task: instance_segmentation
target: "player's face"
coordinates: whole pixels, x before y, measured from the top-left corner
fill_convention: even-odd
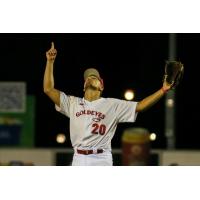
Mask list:
[[[97,77],[93,76],[89,76],[86,80],[84,85],[84,89],[87,89],[88,87],[98,90],[102,90],[102,86],[100,81]]]

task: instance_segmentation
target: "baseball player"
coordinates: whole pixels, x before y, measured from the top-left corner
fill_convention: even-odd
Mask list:
[[[72,164],[74,166],[113,166],[111,147],[111,141],[117,128],[117,124],[121,122],[135,122],[138,113],[145,110],[157,102],[172,86],[164,82],[162,88],[139,102],[121,100],[112,98],[103,98],[101,95],[104,88],[103,80],[97,70],[93,68],[87,69],[84,73],[84,97],[82,98],[66,95],[65,93],[54,88],[54,80],[53,71],[54,63],[57,53],[57,52],[52,41],[51,48],[46,53],[46,57],[47,59],[43,85],[45,94],[55,103],[56,110],[70,118],[70,137],[74,152]]]

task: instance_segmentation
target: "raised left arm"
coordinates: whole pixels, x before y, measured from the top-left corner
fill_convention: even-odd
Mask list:
[[[161,99],[168,90],[170,90],[172,85],[168,84],[166,81],[163,83],[163,87],[151,95],[145,98],[139,102],[138,103],[136,108],[136,112],[142,112],[146,110],[152,106]]]

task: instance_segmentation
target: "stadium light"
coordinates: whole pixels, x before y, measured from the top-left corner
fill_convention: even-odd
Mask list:
[[[57,143],[60,143],[61,144],[65,142],[66,141],[66,137],[63,133],[59,133],[56,138]]]
[[[134,91],[130,89],[127,89],[124,94],[124,98],[127,100],[133,100],[135,96]]]
[[[157,136],[156,135],[155,133],[151,133],[150,135],[150,139],[151,141],[155,141]]]

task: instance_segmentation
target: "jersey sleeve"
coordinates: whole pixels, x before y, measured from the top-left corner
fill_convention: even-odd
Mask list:
[[[70,106],[73,100],[73,96],[66,95],[64,92],[60,92],[60,106],[57,106],[55,103],[55,107],[56,111],[57,111],[67,116],[68,117],[70,117]]]
[[[137,116],[136,107],[138,102],[131,101],[119,100],[118,105],[117,103],[116,113],[117,111],[116,115],[117,113],[118,122],[135,122]]]

